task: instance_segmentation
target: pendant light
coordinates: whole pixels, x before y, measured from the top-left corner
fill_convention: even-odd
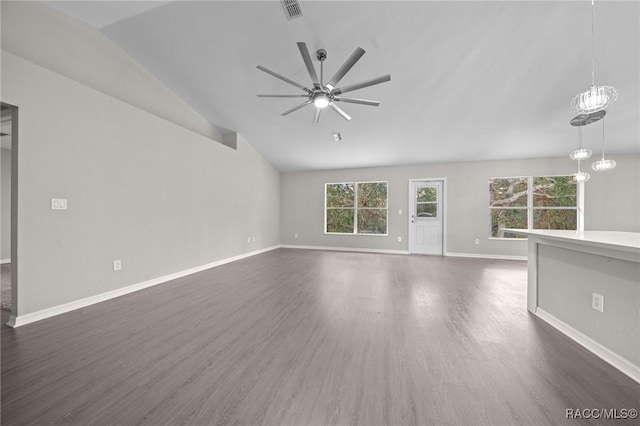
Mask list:
[[[591,113],[604,110],[613,104],[617,98],[619,92],[614,87],[608,86],[595,86],[595,66],[594,43],[594,0],[592,0],[592,13],[591,32],[592,38],[591,42],[592,60],[592,86],[584,92],[577,94],[571,102],[571,106],[579,113]]]
[[[578,132],[579,146],[577,149],[570,153],[569,157],[573,160],[578,160],[578,161],[590,158],[592,155],[592,150],[582,147],[582,127],[578,125]]]
[[[587,124],[586,116],[579,120],[580,116],[579,116],[571,120],[571,124],[578,127],[578,149],[574,150],[570,155],[571,160],[577,160],[578,166],[578,170],[573,179],[577,182],[587,182],[590,178],[589,174],[580,170],[580,164],[582,159],[587,159],[592,155],[592,151],[588,149],[582,148],[582,126]]]
[[[595,161],[592,165],[592,169],[596,171],[607,171],[615,168],[616,164],[614,160],[609,159],[605,159],[604,152],[604,144],[605,140],[604,127],[604,119],[602,125],[602,159]]]
[[[589,173],[583,172],[580,169],[580,161],[582,160],[577,160],[578,162],[578,170],[576,174],[574,176],[574,180],[577,182],[584,182],[589,181],[590,177]]]
[[[578,148],[569,154],[571,160],[584,160],[590,158],[592,154],[592,150],[582,147],[582,126],[589,125],[602,119],[606,115],[606,111],[598,111],[598,112],[586,114],[579,114],[570,120],[570,125],[578,128]]]

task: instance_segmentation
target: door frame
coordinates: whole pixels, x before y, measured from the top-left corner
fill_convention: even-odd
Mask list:
[[[448,193],[447,188],[447,177],[436,177],[434,178],[411,178],[408,182],[408,195],[407,199],[408,203],[407,216],[407,236],[409,237],[411,231],[412,199],[413,197],[411,189],[413,184],[417,182],[422,182],[426,183],[433,182],[441,182],[442,184],[442,256],[447,256],[447,242],[448,238],[447,233],[447,226],[448,222],[447,217],[447,197]],[[407,238],[407,249],[410,255],[411,254],[409,242],[409,238]]]
[[[12,308],[9,321],[7,325],[14,328],[16,318],[18,315],[18,222],[18,171],[19,163],[18,148],[18,136],[19,130],[18,113],[19,109],[17,105],[0,100],[1,107],[11,110],[11,186],[11,216],[10,220],[11,260],[11,282]]]

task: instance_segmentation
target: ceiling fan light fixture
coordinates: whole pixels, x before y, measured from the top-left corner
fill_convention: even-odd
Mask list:
[[[325,108],[329,105],[330,101],[329,97],[324,93],[320,93],[314,97],[314,106],[321,109]]]

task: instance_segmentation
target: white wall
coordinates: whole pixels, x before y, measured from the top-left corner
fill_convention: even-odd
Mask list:
[[[457,253],[508,256],[526,256],[527,250],[525,241],[489,240],[490,227],[488,212],[488,181],[490,177],[533,175],[558,175],[575,173],[576,163],[567,158],[470,162],[307,172],[283,173],[281,177],[281,244],[392,250],[408,250],[408,179],[446,177],[448,185],[447,191],[448,213],[447,217],[448,253]],[[593,230],[622,230],[640,232],[640,155],[611,156],[618,162],[617,168],[610,172],[592,173],[592,179],[586,183],[585,196],[585,228]],[[376,236],[324,235],[324,184],[328,182],[357,181],[373,181],[388,180],[389,208],[388,237]],[[476,238],[480,239],[480,246],[473,243]],[[403,215],[398,214],[399,209],[403,209]],[[573,148],[568,144],[568,152]],[[402,242],[396,241],[400,235]]]
[[[2,50],[2,100],[18,106],[20,114],[18,152],[18,256],[17,317],[230,257],[279,244],[279,172],[240,137],[236,151],[201,135],[11,53]],[[50,198],[68,198],[68,211],[50,210]],[[113,272],[111,262],[116,259],[122,259],[122,271]],[[256,236],[256,242],[247,243],[247,236]]]
[[[5,149],[1,149],[0,162],[0,189],[1,193],[0,222],[0,260],[9,260],[11,256],[10,232],[11,228],[10,222],[11,216],[11,150]]]
[[[14,54],[97,90],[219,142],[224,143],[221,130],[203,118],[101,32],[80,21],[52,9],[37,1],[1,1],[1,29],[2,49]]]
[[[538,243],[537,283],[537,303],[541,309],[599,343],[636,366],[640,369],[640,284],[640,267],[638,263]],[[598,312],[591,308],[592,296],[594,292],[604,296],[604,312]]]

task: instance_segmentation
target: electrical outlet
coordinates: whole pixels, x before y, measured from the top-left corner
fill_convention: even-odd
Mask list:
[[[297,239],[298,237],[298,233],[294,233],[294,238]]]
[[[402,237],[400,236],[397,237],[398,242],[401,242],[402,241]]]
[[[251,243],[251,237],[249,236],[247,240],[248,243]]]
[[[604,311],[604,296],[596,293],[592,293],[592,308],[597,311],[602,312]]]
[[[402,215],[402,211],[400,208],[398,211],[399,216],[400,215]]]
[[[114,260],[113,263],[113,269],[114,271],[118,271],[122,269],[122,265],[121,260]]]
[[[252,238],[252,242],[255,242],[256,241],[256,237],[254,235]]]
[[[478,245],[480,244],[480,240],[479,239],[475,239],[475,244]]]

